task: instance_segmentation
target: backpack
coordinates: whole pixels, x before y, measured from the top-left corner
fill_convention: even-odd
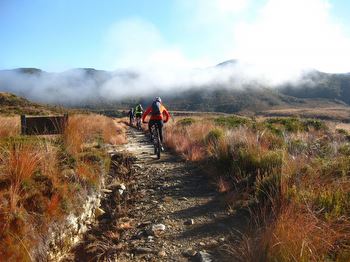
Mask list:
[[[141,113],[143,110],[142,106],[138,105],[136,108],[136,113]]]
[[[161,105],[160,102],[156,101],[155,100],[152,104],[151,109],[152,107],[152,112],[150,113],[154,116],[158,116],[161,115],[161,111],[160,109]]]

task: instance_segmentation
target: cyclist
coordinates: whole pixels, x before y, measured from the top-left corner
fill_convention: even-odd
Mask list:
[[[134,108],[131,108],[128,113],[130,124],[131,127],[133,125],[134,117]]]
[[[160,140],[162,145],[161,146],[162,150],[164,150],[163,145],[163,135],[162,133],[163,123],[167,123],[170,117],[170,115],[168,111],[164,106],[160,97],[156,97],[152,104],[147,108],[142,117],[142,122],[145,123],[145,120],[148,114],[151,114],[150,119],[148,125],[149,132],[151,133],[151,127],[156,124],[159,126],[159,132]],[[165,119],[162,118],[165,117]]]
[[[137,128],[141,128],[141,120],[143,112],[144,111],[141,104],[138,104],[135,109],[135,114],[137,126]]]

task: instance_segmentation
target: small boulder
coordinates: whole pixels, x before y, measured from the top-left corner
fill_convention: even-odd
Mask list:
[[[213,260],[212,256],[208,253],[204,251],[200,251],[196,253],[195,257],[196,261],[201,262],[212,262]]]
[[[97,218],[103,215],[104,213],[105,215],[105,211],[98,207],[96,208],[95,209],[95,217]]]
[[[157,236],[161,234],[165,231],[166,227],[164,224],[154,224],[156,225],[152,225],[151,230],[151,232],[150,233],[155,236]]]

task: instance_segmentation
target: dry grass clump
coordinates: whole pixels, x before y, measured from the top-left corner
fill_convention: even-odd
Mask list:
[[[221,117],[216,119],[208,119],[192,121],[188,119],[180,121],[166,130],[166,142],[168,146],[183,154],[186,159],[191,160],[192,150],[199,146],[202,152],[200,158],[206,164],[206,169],[217,184],[218,191],[222,192],[231,208],[248,209],[251,213],[251,225],[250,230],[233,239],[231,245],[225,247],[225,253],[238,261],[256,261],[257,257],[262,261],[350,261],[350,147],[347,132],[332,132],[323,121],[291,118],[280,118],[266,119],[262,122],[236,117]]]
[[[120,144],[125,143],[125,129],[122,123],[116,123],[113,119],[100,115],[74,115],[69,117],[68,124],[65,131],[64,136],[64,141],[67,149],[69,153],[75,155],[83,151],[83,148],[85,144],[93,142],[98,141],[105,143],[116,144]]]
[[[37,233],[38,227],[45,227],[48,223],[59,210],[59,206],[53,206],[54,197],[53,192],[59,189],[58,181],[56,172],[57,160],[55,153],[44,141],[32,139],[26,140],[14,139],[14,140],[1,144],[0,163],[0,192],[1,196],[0,211],[0,237],[3,241],[0,245],[0,251],[1,257],[17,260],[23,260],[30,259],[31,255],[29,251],[38,242]]]
[[[104,151],[104,143],[117,144],[125,142],[125,131],[123,125],[115,122],[111,118],[95,115],[72,115],[70,119],[65,133],[61,136],[40,137],[18,136],[19,133],[3,132],[4,136],[0,137],[0,257],[12,261],[35,261],[33,250],[42,242],[41,235],[45,235],[52,222],[62,220],[71,212],[77,212],[84,197],[91,190],[95,190],[100,186],[101,176],[108,168],[109,161]],[[17,124],[14,120],[7,129],[12,131]]]
[[[20,122],[19,117],[0,117],[0,138],[10,137],[11,136],[15,136],[19,135],[20,131]]]
[[[168,147],[181,154],[188,160],[193,161],[199,161],[204,159],[206,152],[206,146],[205,142],[208,134],[214,125],[210,123],[203,123],[197,122],[190,125],[184,124],[180,120],[180,124],[167,124],[165,130],[165,142]]]

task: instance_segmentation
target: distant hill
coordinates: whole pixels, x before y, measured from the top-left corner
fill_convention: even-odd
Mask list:
[[[91,109],[102,108],[126,108],[139,102],[145,105],[156,95],[162,96],[167,105],[174,110],[211,111],[233,113],[231,112],[250,111],[255,112],[275,108],[298,107],[321,107],[342,105],[350,105],[350,74],[329,74],[316,71],[307,72],[298,81],[272,87],[257,81],[247,82],[242,84],[237,81],[233,72],[228,81],[205,85],[181,86],[175,86],[164,91],[151,83],[157,84],[157,79],[150,79],[154,82],[148,83],[149,80],[135,71],[127,70],[107,71],[90,68],[81,68],[69,70],[61,73],[51,73],[35,68],[20,68],[18,69],[0,71],[0,91],[11,92],[35,101],[52,104]],[[204,75],[214,69],[224,70],[226,74],[238,64],[238,60],[228,60],[211,68],[200,70]],[[143,92],[134,92],[134,83],[142,84],[145,80],[145,87],[141,88]],[[112,94],[117,88],[120,94],[131,94],[119,97]]]
[[[28,100],[15,95],[10,93],[0,92],[0,114],[3,115],[28,114],[26,115],[43,115],[63,113],[65,111],[60,108],[52,106],[46,106],[28,101]]]
[[[315,98],[299,98],[286,95],[274,89],[264,88],[249,88],[242,90],[238,90],[220,89],[211,91],[209,90],[193,90],[185,92],[177,96],[165,96],[165,100],[170,107],[178,110],[199,111],[218,112],[235,113],[244,111],[257,112],[273,108],[278,108],[295,107],[293,108],[310,107],[343,106],[344,102],[329,99]]]
[[[296,84],[286,84],[280,87],[280,91],[284,94],[300,98],[321,98],[335,100],[339,100],[344,102],[350,105],[350,73],[346,74],[332,74],[324,73],[317,71],[313,71],[304,75],[300,81]]]

